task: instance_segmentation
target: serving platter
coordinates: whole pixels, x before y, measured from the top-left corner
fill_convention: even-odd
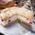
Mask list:
[[[0,25],[0,33],[3,33],[5,35],[35,35],[35,33],[32,33],[29,29],[31,28],[26,28],[19,23],[16,23],[10,26],[11,27],[6,28]]]

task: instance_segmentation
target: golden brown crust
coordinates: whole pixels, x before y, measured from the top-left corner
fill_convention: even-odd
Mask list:
[[[11,1],[5,4],[0,4],[0,9],[2,9],[10,7],[16,6],[16,5],[15,1]]]

